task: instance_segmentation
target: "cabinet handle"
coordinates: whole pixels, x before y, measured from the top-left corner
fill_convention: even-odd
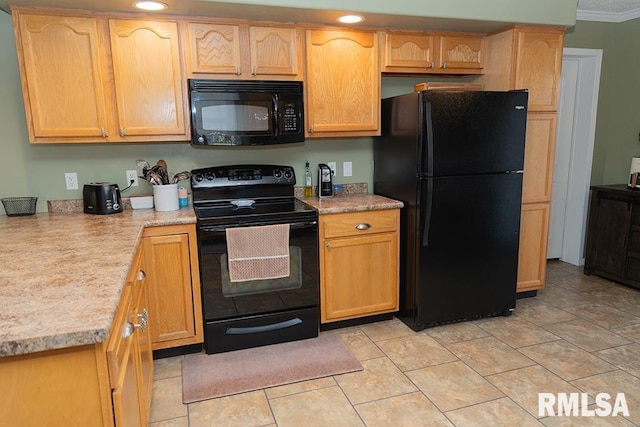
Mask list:
[[[125,135],[125,133],[124,128],[121,127],[119,131],[119,135],[122,137],[126,136]]]
[[[137,280],[140,281],[146,278],[146,272],[143,270],[139,270],[137,274]]]
[[[236,73],[237,75],[241,75],[241,72],[240,67],[237,67],[236,69]]]
[[[134,333],[136,329],[140,329],[144,333],[146,330],[148,319],[148,311],[145,309],[143,309],[142,313],[137,314],[136,317],[141,321],[138,323],[133,323],[129,321],[126,322],[122,335],[124,339],[129,338]]]
[[[434,62],[432,60],[429,64],[428,68],[429,68],[433,69],[435,66]]]
[[[107,136],[106,132],[104,128],[101,128],[101,137],[106,138]]]
[[[448,68],[447,67],[446,61],[445,60],[442,64],[441,68],[444,69]]]
[[[254,66],[253,69],[252,73],[253,75],[257,75],[257,67]]]
[[[371,228],[372,227],[371,224],[365,223],[361,223],[359,224],[358,224],[354,227],[358,230],[367,230]]]

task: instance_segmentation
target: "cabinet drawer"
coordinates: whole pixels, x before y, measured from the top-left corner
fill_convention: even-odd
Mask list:
[[[127,285],[123,290],[120,304],[116,313],[107,349],[107,360],[109,367],[109,375],[112,388],[116,387],[122,369],[125,365],[127,354],[127,346],[130,346],[133,341],[124,337],[124,333],[126,324],[129,319],[129,314],[134,311],[134,302],[131,285]]]
[[[389,210],[353,212],[327,215],[320,217],[322,238],[330,238],[355,235],[362,235],[385,232],[393,232],[398,230],[399,213],[397,209]]]

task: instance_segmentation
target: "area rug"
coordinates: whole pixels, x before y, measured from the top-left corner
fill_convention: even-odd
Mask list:
[[[254,348],[224,353],[208,355],[202,353],[185,356],[182,364],[183,402],[188,403],[307,380],[362,370],[362,365],[350,352],[338,336],[324,334],[316,338]]]

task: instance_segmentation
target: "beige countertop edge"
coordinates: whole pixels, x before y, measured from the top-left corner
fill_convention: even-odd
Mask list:
[[[0,273],[0,358],[105,342],[109,336],[115,315],[137,247],[145,227],[188,224],[197,222],[192,208],[171,212],[157,212],[152,209],[140,210],[126,210],[123,214],[97,216],[80,213],[38,213],[34,216],[12,217],[0,216],[0,265],[4,266]],[[376,195],[365,193],[340,195],[329,198],[299,198],[323,214],[401,208],[404,203]]]
[[[318,211],[320,215],[329,214],[375,210],[398,209],[403,207],[403,202],[391,199],[382,196],[366,193],[364,194],[356,194],[342,195],[326,198],[320,198],[316,197],[310,198],[301,198],[300,200],[313,207]]]

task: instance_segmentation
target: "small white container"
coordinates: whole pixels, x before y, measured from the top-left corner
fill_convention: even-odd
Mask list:
[[[150,209],[154,207],[154,196],[132,196],[129,198],[131,205],[132,209]]]
[[[153,185],[154,201],[156,211],[173,211],[179,209],[178,192],[178,184],[169,184],[167,185]]]

